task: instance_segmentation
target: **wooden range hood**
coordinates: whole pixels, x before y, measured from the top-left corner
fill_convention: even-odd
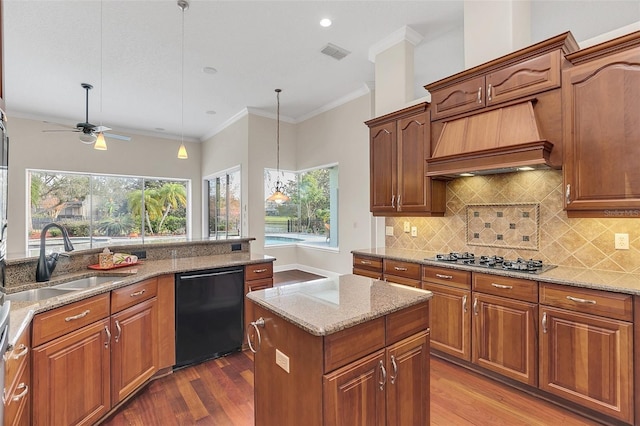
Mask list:
[[[520,167],[545,168],[552,168],[549,158],[554,144],[541,138],[531,100],[525,102],[450,121],[445,123],[432,155],[427,161],[427,176],[449,178],[458,176],[462,173],[491,174],[516,171]]]

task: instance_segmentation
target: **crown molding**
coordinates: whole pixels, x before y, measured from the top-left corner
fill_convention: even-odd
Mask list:
[[[419,33],[410,27],[408,26],[404,26],[369,48],[368,60],[375,63],[375,59],[378,54],[403,41],[407,41],[415,46],[421,42],[424,37]]]
[[[361,88],[325,105],[298,118],[296,121],[298,123],[305,121],[313,117],[330,110],[338,107],[351,101],[367,94],[371,92],[371,88],[366,84],[368,83],[363,83]]]

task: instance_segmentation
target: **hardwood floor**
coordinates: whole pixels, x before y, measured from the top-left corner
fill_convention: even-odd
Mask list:
[[[250,352],[245,351],[183,369],[151,383],[103,424],[107,426],[190,425],[235,426],[250,426],[254,424],[253,413],[253,362]],[[571,426],[598,425],[596,423],[529,395],[439,359],[431,357],[431,426],[526,425],[539,426],[554,425]]]
[[[273,276],[274,286],[283,285],[301,282],[323,278],[326,277],[319,275],[299,270],[287,270],[283,271],[275,272]]]

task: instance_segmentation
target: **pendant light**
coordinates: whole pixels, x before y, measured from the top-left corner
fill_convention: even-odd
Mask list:
[[[280,180],[279,159],[280,130],[280,95],[281,89],[275,89],[277,96],[277,133],[276,137],[277,143],[277,178],[276,183],[273,194],[267,198],[267,201],[271,201],[277,204],[281,204],[289,200],[288,196],[284,194],[284,188]]]
[[[103,21],[103,4],[101,0],[100,5],[100,126],[102,129],[103,103]],[[107,146],[105,138],[102,131],[98,132],[94,147],[95,150],[107,150]]]
[[[178,159],[187,159],[188,157],[187,151],[184,142],[184,12],[189,8],[189,4],[187,0],[178,0],[177,3],[182,12],[182,28],[181,69],[181,143],[177,155]]]

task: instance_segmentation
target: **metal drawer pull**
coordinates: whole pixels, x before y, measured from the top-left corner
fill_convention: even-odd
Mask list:
[[[578,303],[589,304],[594,304],[598,303],[594,300],[579,298],[571,296],[566,296],[567,299],[574,302]]]
[[[566,199],[566,203],[568,206],[571,202],[570,197],[571,192],[570,189],[571,185],[569,184],[567,184],[566,187],[566,191],[565,195]]]
[[[16,390],[24,389],[21,393],[12,397],[12,401],[18,401],[24,397],[28,392],[29,388],[28,387],[25,383],[21,383],[17,385]]]
[[[395,357],[394,355],[391,355],[391,360],[393,371],[393,373],[390,378],[391,384],[395,384],[396,379],[398,374],[398,368]]]
[[[90,310],[88,309],[83,312],[79,314],[72,316],[67,317],[65,318],[65,322],[71,322],[69,321],[80,319],[86,316],[90,313]]]
[[[361,260],[360,263],[364,265],[371,265],[372,263],[371,261]]]
[[[145,293],[146,289],[143,289],[141,290],[130,294],[130,297],[134,297],[139,296]]]
[[[491,285],[496,288],[503,289],[511,289],[514,287],[509,285],[505,285],[494,283],[492,283]]]
[[[437,272],[436,277],[438,278],[450,280],[453,279],[453,276],[449,275],[438,274]]]
[[[104,347],[107,348],[109,347],[110,340],[111,338],[111,334],[108,328],[108,326],[104,326],[107,337],[107,339],[104,344]]]
[[[255,273],[262,273],[267,272],[268,269],[264,268],[266,269],[256,269],[252,271]]]
[[[492,100],[491,93],[492,89],[492,85],[490,84],[489,83],[487,90],[487,100],[490,101]]]
[[[11,356],[12,359],[17,360],[24,356],[28,353],[29,349],[26,345],[22,344],[16,349],[20,349],[22,351],[18,353],[13,353]]]
[[[395,208],[395,195],[392,195],[391,206],[393,208]]]
[[[265,324],[265,320],[261,317],[255,321],[252,321],[247,328],[247,341],[250,351],[255,354],[260,350],[261,344],[261,337],[260,332],[258,327],[263,327],[264,329]],[[250,327],[253,327],[257,336],[258,342],[257,348],[254,348],[251,341],[250,334]]]
[[[478,89],[477,96],[477,100],[480,105],[482,102],[481,98],[482,92],[482,87],[479,87]]]
[[[547,314],[545,311],[543,314],[542,321],[543,333],[546,334],[547,332]]]
[[[393,268],[397,271],[405,271],[409,270],[405,267],[397,267],[397,266]]]
[[[384,364],[382,360],[380,360],[379,363],[379,365],[381,373],[381,379],[379,382],[379,388],[380,390],[384,390],[384,386],[386,382],[386,370],[384,366]]]
[[[464,295],[462,299],[462,304],[463,312],[466,313],[467,311],[467,295]]]
[[[118,333],[114,339],[116,343],[118,343],[122,333],[122,329],[118,320],[116,320],[115,323],[116,328],[118,332]]]
[[[398,198],[397,203],[399,209],[401,206],[401,195],[399,195]]]
[[[474,313],[477,317],[478,313],[478,299],[476,296],[474,299],[473,308]]]

